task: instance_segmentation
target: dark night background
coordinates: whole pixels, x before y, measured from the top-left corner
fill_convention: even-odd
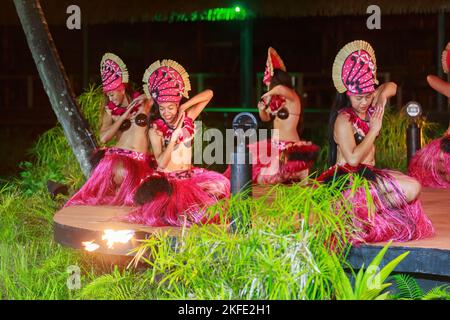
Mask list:
[[[253,69],[252,98],[256,105],[259,79],[256,74],[264,71],[268,46],[274,47],[282,57],[289,72],[302,74],[298,86],[306,112],[304,138],[323,144],[328,116],[335,92],[331,77],[331,67],[337,51],[350,40],[362,39],[371,43],[376,52],[380,83],[389,78],[399,85],[397,97],[390,102],[399,108],[411,99],[421,103],[428,118],[448,126],[448,108],[446,99],[441,98],[426,84],[426,75],[440,73],[439,49],[450,40],[450,5],[442,6],[443,1],[398,1],[396,10],[391,3],[385,11],[383,5],[386,1],[371,1],[381,7],[381,30],[370,30],[365,26],[368,15],[365,11],[368,2],[362,1],[353,7],[348,5],[338,10],[333,6],[340,6],[343,1],[317,1],[314,8],[305,1],[273,1],[258,12],[258,1],[247,1],[257,15],[252,19],[253,37]],[[142,12],[136,5],[137,1],[128,1],[136,9],[131,13],[114,6],[118,1],[99,1],[111,5],[94,12],[82,6],[89,1],[48,1],[40,1],[48,20],[50,31],[76,94],[80,94],[87,83],[99,83],[99,63],[103,53],[110,51],[120,56],[127,65],[133,82],[140,84],[144,69],[155,60],[165,58],[174,59],[184,66],[190,74],[193,87],[192,94],[197,93],[199,76],[204,78],[204,86],[214,90],[215,96],[208,108],[240,107],[240,35],[243,21],[220,21],[154,22],[151,18],[158,8],[164,8],[163,1],[142,1]],[[17,164],[28,157],[26,150],[31,147],[37,136],[57,123],[40,80],[11,0],[2,0],[0,19],[0,112],[0,148],[2,156],[0,162],[0,177],[10,177],[18,172]],[[83,23],[81,30],[68,30],[65,25],[67,3],[80,5]],[[211,112],[203,118],[209,126],[223,126],[235,113]],[[207,4],[206,9],[225,3],[231,8],[236,4],[231,1],[198,1]],[[171,1],[180,4],[178,11],[192,12],[198,9],[179,1]],[[281,9],[270,11],[270,6],[282,7],[285,2],[289,14],[284,14]],[[439,28],[444,41],[439,43]],[[241,0],[240,5],[245,8],[246,2]],[[173,8],[165,8],[166,13]],[[151,9],[154,2],[156,9]]]

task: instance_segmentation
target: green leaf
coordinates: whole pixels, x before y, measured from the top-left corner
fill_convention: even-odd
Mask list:
[[[416,300],[421,299],[424,295],[416,280],[409,275],[400,274],[398,275],[394,275],[393,278],[397,287],[399,294],[397,295],[399,299],[407,299]]]
[[[409,253],[409,251],[400,255],[386,265],[380,272],[380,276],[382,283],[388,277],[395,268]]]
[[[443,286],[439,286],[432,289],[428,292],[421,298],[424,300],[450,300],[450,286],[448,285],[441,285]]]

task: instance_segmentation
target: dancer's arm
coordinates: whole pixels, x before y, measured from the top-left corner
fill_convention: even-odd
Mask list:
[[[432,88],[445,96],[450,99],[450,83],[441,79],[438,77],[433,75],[429,75],[428,77],[427,75],[427,81]]]
[[[336,142],[339,146],[344,158],[349,165],[354,166],[359,165],[372,149],[376,138],[381,130],[382,120],[384,112],[384,107],[382,108],[377,108],[370,121],[370,127],[369,131],[361,143],[357,146],[355,141],[351,123],[349,122],[348,117],[344,114],[339,115],[336,120],[334,127],[334,137]]]
[[[299,97],[294,90],[285,86],[281,85],[277,85],[266,93],[260,98],[265,99],[266,99],[266,96],[269,100],[271,96],[276,95],[282,96],[287,100],[296,101],[301,99]]]
[[[192,119],[195,120],[198,116],[203,110],[213,97],[213,91],[209,89],[203,91],[196,95],[180,106],[179,112],[180,114],[185,112],[186,111],[188,116]]]
[[[372,106],[377,107],[385,107],[386,104],[388,99],[396,95],[397,87],[397,85],[393,82],[388,82],[379,86],[376,91],[372,102]]]
[[[261,99],[258,103],[259,116],[260,116],[261,121],[266,122],[270,121],[271,120],[271,116],[270,115],[267,111],[268,107],[266,102],[261,97]]]

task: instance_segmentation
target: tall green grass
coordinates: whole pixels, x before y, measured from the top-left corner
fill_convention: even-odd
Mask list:
[[[70,186],[72,190],[79,188],[84,183],[85,179],[81,171],[74,155],[65,137],[62,126],[58,125],[40,136],[35,145],[29,151],[33,160],[29,162],[20,163],[23,170],[20,174],[20,179],[15,182],[21,186],[23,192],[29,196],[39,191],[45,191],[47,180],[53,180]],[[100,108],[103,103],[103,95],[100,87],[96,86],[90,86],[89,89],[78,98],[81,110],[95,136],[98,136],[100,121]]]
[[[243,221],[233,234],[222,226],[192,227],[179,239],[175,240],[162,233],[147,240],[137,249],[136,261],[141,259],[150,265],[153,271],[152,282],[157,282],[160,294],[169,298],[182,299],[303,299],[307,300],[336,298],[336,265],[330,268],[330,258],[340,262],[345,261],[347,245],[347,235],[355,231],[350,220],[349,207],[338,188],[319,184],[307,186],[294,185],[290,186],[277,185],[271,188],[265,196],[257,199],[234,197],[229,200],[226,207],[231,214],[230,221],[242,217]],[[213,213],[220,212],[224,206],[222,202],[209,209]],[[338,203],[341,210],[335,210]]]
[[[376,166],[382,168],[387,168],[399,170],[405,172],[407,168],[407,150],[406,139],[409,120],[404,110],[398,110],[391,108],[386,108],[384,116],[382,129],[375,143],[376,149]],[[442,129],[437,123],[433,123],[423,118],[418,121],[422,131],[422,147],[431,140],[438,137],[441,133]]]

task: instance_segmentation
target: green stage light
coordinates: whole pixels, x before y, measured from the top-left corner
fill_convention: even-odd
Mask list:
[[[234,5],[236,6],[225,8],[215,8],[199,11],[195,11],[190,13],[176,12],[176,11],[164,14],[158,13],[153,17],[153,21],[183,22],[190,21],[222,21],[245,20],[254,18],[254,13],[247,9],[238,5]]]

